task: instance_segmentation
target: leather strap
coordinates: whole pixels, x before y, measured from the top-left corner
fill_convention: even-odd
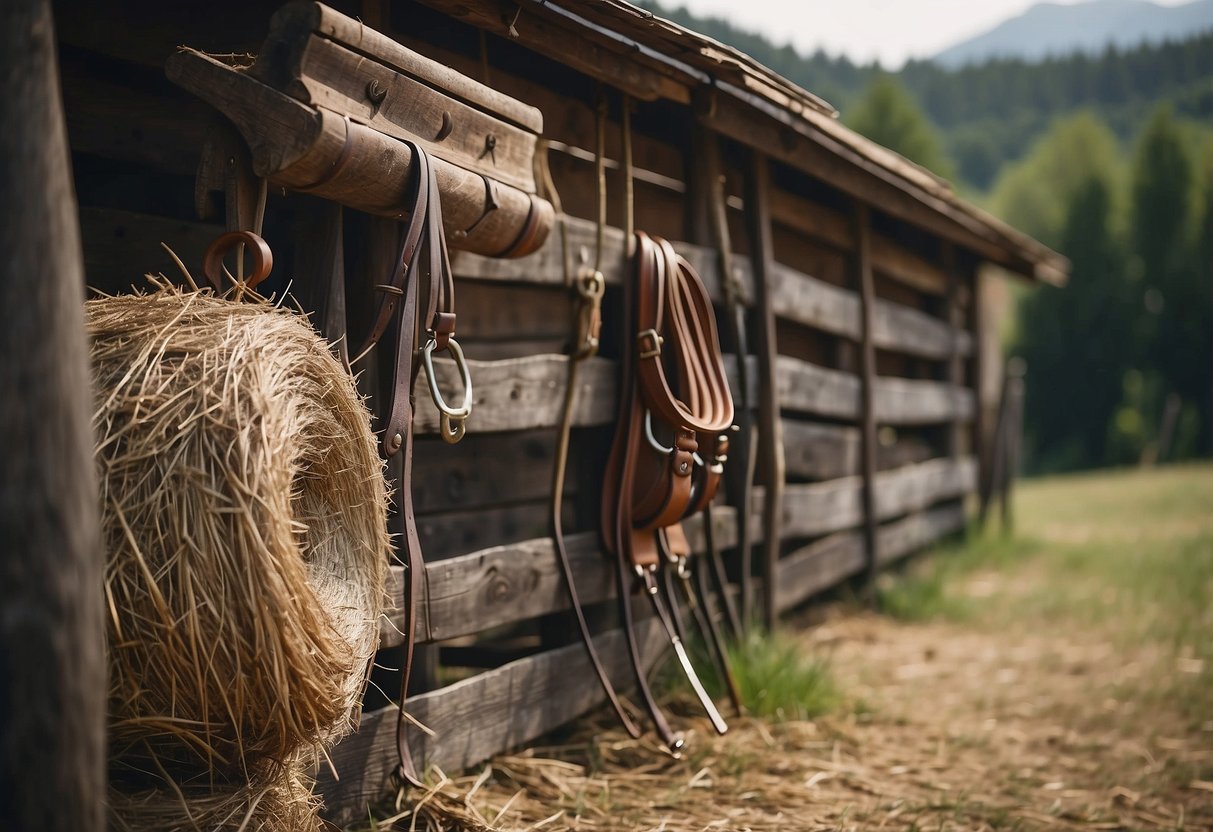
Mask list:
[[[394,328],[393,370],[381,436],[381,454],[400,469],[395,482],[396,510],[390,522],[404,567],[404,663],[401,676],[400,710],[397,723],[398,777],[415,787],[424,786],[414,764],[408,742],[408,721],[404,711],[416,638],[416,611],[424,596],[424,563],[416,527],[411,490],[414,398],[412,393],[420,367],[418,346],[421,336],[435,342],[434,349],[445,350],[455,329],[453,280],[442,225],[440,195],[433,167],[425,150],[418,144],[405,140],[412,152],[414,189],[409,198],[412,210],[390,280],[377,287],[380,293],[370,332],[358,352],[357,361]]]

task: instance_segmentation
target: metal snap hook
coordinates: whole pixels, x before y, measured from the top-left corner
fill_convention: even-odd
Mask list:
[[[463,400],[459,407],[452,407],[447,403],[439,389],[433,363],[433,354],[438,344],[432,334],[422,348],[422,357],[431,398],[441,415],[440,422],[442,438],[450,444],[458,443],[465,434],[465,421],[470,415],[473,402],[473,389],[469,370],[462,349],[454,337],[448,338],[447,347],[460,375],[464,391]]]

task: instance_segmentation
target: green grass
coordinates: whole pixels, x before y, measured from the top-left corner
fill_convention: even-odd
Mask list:
[[[835,710],[845,701],[825,659],[805,652],[803,640],[781,630],[771,634],[754,627],[741,643],[729,646],[729,659],[733,676],[748,714],[778,721],[810,719]],[[726,700],[727,690],[703,644],[694,644],[691,649],[692,661],[708,693],[718,702]],[[656,683],[665,694],[684,699],[693,695],[689,684],[675,662],[668,662]]]
[[[1213,468],[1213,466],[1207,463],[1043,478],[1020,483],[1015,500],[1016,534],[1008,537],[993,529],[915,560],[903,574],[883,577],[877,592],[882,611],[903,621],[954,620],[973,626],[1006,629],[1025,623],[1094,633],[1127,650],[1150,648],[1167,654],[1172,669],[1159,677],[1155,692],[1179,702],[1194,719],[1213,719]]]

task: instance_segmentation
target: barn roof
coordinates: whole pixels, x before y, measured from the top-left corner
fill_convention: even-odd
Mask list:
[[[986,259],[1022,275],[1055,284],[1064,283],[1070,263],[1063,256],[961,198],[945,180],[841,124],[833,107],[740,51],[621,0],[421,0],[426,5],[513,40],[645,100],[669,99],[694,106],[702,119],[737,141],[759,147],[781,161],[802,169],[885,212],[959,243]]]

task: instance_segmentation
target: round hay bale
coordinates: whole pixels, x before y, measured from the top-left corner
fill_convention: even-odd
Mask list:
[[[190,804],[223,814],[241,803],[284,816],[291,801],[311,812],[306,790],[296,787],[301,761],[351,729],[377,640],[388,558],[385,481],[365,407],[348,374],[302,317],[264,302],[244,303],[160,285],[151,294],[102,298],[86,304],[96,396],[95,418],[107,561],[110,764],[116,814],[127,810],[130,828],[163,809],[146,788],[165,788],[179,802],[199,787],[215,798]],[[224,828],[207,820],[201,828]]]

